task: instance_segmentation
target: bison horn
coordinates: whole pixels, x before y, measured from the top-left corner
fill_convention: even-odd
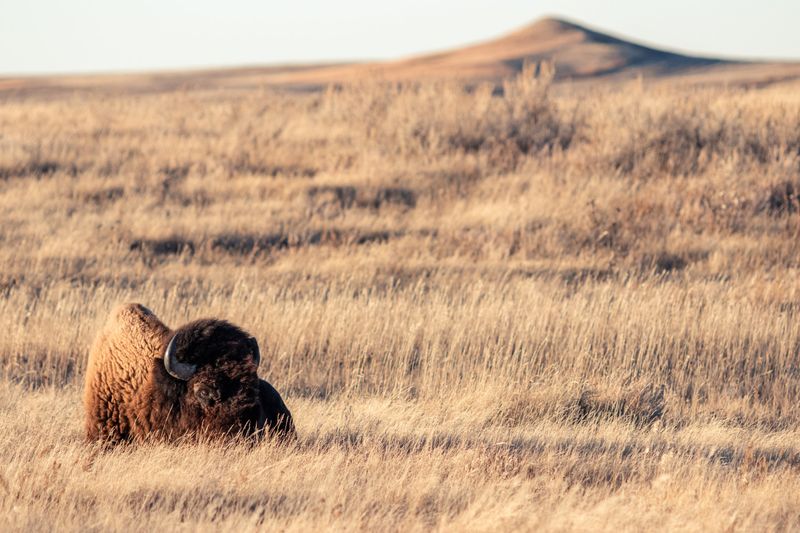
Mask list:
[[[176,348],[176,334],[170,341],[167,347],[163,358],[166,371],[175,378],[183,381],[187,381],[192,377],[196,370],[196,365],[178,362],[175,356]]]
[[[260,362],[260,352],[259,347],[257,341],[254,337],[250,337],[249,342],[250,340],[252,354],[256,367],[258,367]]]

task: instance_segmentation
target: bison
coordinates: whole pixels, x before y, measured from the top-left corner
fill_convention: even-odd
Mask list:
[[[207,319],[192,322],[172,331],[149,310],[140,304],[125,304],[114,310],[94,342],[89,355],[84,394],[86,439],[114,443],[150,439],[170,440],[191,436],[260,436],[269,434],[282,438],[293,437],[295,433],[292,417],[278,392],[257,374],[260,355],[257,339],[225,320]]]

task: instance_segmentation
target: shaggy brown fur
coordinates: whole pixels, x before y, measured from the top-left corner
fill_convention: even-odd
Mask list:
[[[277,391],[267,382],[258,378],[254,354],[257,347],[253,338],[237,327],[225,321],[209,319],[192,322],[173,332],[146,308],[138,304],[125,304],[115,310],[95,340],[89,356],[84,395],[86,418],[85,426],[87,438],[112,443],[149,438],[173,439],[187,435],[262,435],[266,432],[283,437],[293,436],[295,432],[291,415]],[[178,361],[197,365],[197,370],[188,381],[177,380],[166,371],[162,357],[174,334]]]

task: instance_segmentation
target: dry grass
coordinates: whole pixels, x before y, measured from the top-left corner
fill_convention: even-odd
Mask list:
[[[529,70],[497,92],[448,84],[350,86],[312,94],[194,91],[169,94],[8,99],[0,103],[0,328],[0,431],[0,527],[4,530],[258,529],[485,530],[790,530],[800,528],[800,254],[800,101],[794,92],[654,89],[635,83],[620,91],[552,95],[546,68],[537,77]],[[295,447],[228,445],[137,446],[104,452],[82,443],[79,392],[88,344],[113,304],[125,300],[141,301],[173,325],[204,315],[223,315],[255,333],[262,342],[262,372],[286,397],[302,436]]]

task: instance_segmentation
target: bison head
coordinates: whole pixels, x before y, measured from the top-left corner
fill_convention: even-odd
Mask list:
[[[260,355],[256,339],[230,323],[220,320],[206,319],[190,323],[175,331],[164,352],[162,376],[167,382],[164,388],[172,398],[170,409],[177,418],[172,420],[179,433],[199,433],[212,436],[219,435],[245,435],[262,434],[265,424],[274,419],[275,409],[279,407],[262,398],[260,380],[257,374]]]

